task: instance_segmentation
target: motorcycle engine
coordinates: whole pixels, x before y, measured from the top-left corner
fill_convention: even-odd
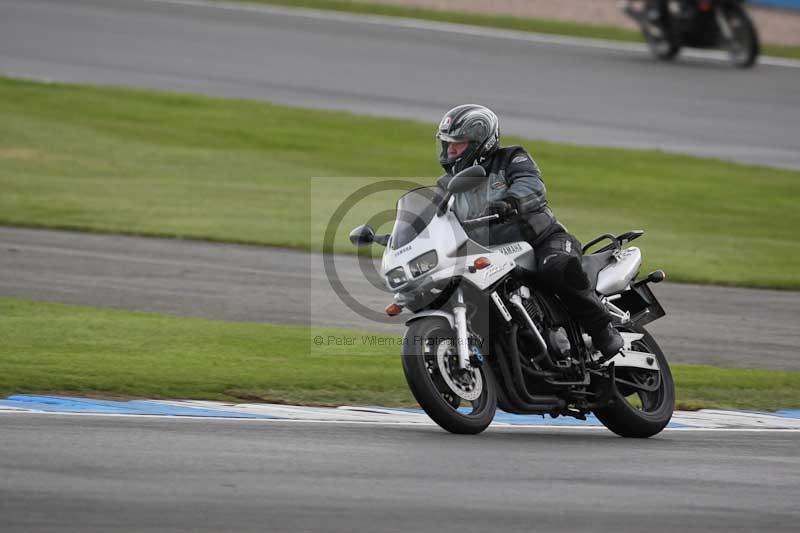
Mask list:
[[[547,328],[545,337],[551,356],[556,360],[567,360],[571,353],[571,345],[566,330],[562,327],[555,328]]]

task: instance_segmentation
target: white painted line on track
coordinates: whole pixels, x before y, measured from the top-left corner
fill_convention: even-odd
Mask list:
[[[206,423],[217,421],[233,421],[251,423],[276,424],[310,424],[329,425],[333,424],[350,425],[399,427],[438,427],[431,421],[410,422],[394,421],[374,421],[299,419],[268,419],[225,417],[202,417],[163,415],[137,415],[101,413],[52,412],[44,411],[1,409],[0,415],[30,415],[60,417],[67,416],[109,418],[140,419]],[[494,424],[486,431],[497,430],[515,430],[519,429],[555,431],[559,430],[572,431],[608,431],[604,426],[550,425]],[[762,428],[714,428],[692,427],[669,427],[662,430],[666,432],[728,432],[751,433],[800,433],[800,429]]]
[[[271,422],[303,422],[329,424],[366,424],[389,426],[430,427],[435,425],[422,410],[371,406],[314,407],[278,404],[249,404],[195,400],[135,400],[125,401],[57,396],[14,395],[0,401],[0,414],[41,414],[128,417],[145,417],[149,419],[190,419],[255,420]],[[676,411],[667,429],[685,431],[746,431],[750,432],[781,431],[800,432],[800,411],[782,411],[770,413],[739,411],[702,410],[693,412]],[[537,428],[604,429],[599,420],[592,416],[582,422],[566,417],[552,419],[536,416],[512,415],[498,411],[492,428]]]
[[[144,0],[151,3],[177,5],[218,9],[226,11],[235,11],[290,16],[309,19],[368,24],[387,27],[434,31],[462,35],[520,41],[543,44],[599,49],[650,55],[646,44],[591,38],[574,37],[494,28],[490,28],[461,24],[391,16],[357,14],[306,8],[296,8],[262,4],[258,5],[232,1],[186,0]],[[680,52],[684,57],[728,62],[728,57],[724,52],[687,49]],[[800,60],[761,56],[757,64],[776,67],[800,68]]]

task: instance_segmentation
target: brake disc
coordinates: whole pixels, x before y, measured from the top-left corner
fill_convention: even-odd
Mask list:
[[[470,401],[474,401],[478,399],[482,393],[483,387],[483,383],[482,376],[479,370],[473,369],[464,370],[459,368],[458,363],[458,357],[454,347],[445,343],[441,343],[437,349],[437,362],[439,366],[441,376],[447,385],[456,395],[465,400]]]

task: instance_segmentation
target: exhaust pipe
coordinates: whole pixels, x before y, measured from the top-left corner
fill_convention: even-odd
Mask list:
[[[562,411],[566,405],[564,400],[555,396],[541,396],[531,395],[527,389],[523,375],[519,352],[516,343],[518,325],[514,324],[511,329],[510,338],[510,349],[508,354],[502,349],[498,355],[498,360],[504,380],[508,387],[508,403],[516,409],[526,412],[539,412],[548,413]],[[507,355],[511,360],[511,369],[507,359]]]

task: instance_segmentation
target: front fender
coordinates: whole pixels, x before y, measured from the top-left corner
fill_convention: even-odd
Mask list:
[[[447,320],[451,328],[455,330],[455,319],[453,314],[442,310],[425,310],[419,312],[415,314],[405,322],[405,325],[408,326],[413,322],[420,319],[430,317],[441,317]]]

